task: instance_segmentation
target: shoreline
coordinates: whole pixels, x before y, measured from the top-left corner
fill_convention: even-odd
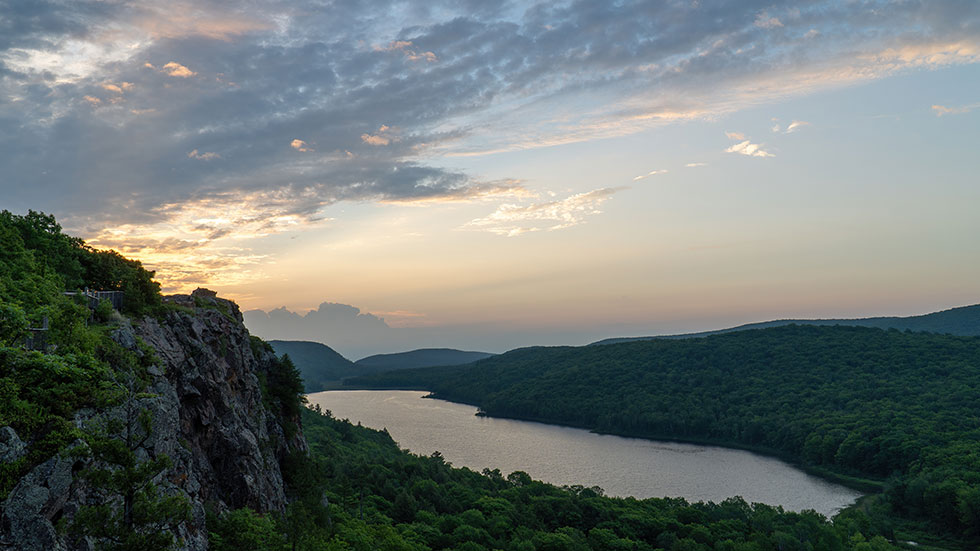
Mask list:
[[[427,393],[423,398],[442,400],[448,402],[476,407],[477,411],[476,415],[491,418],[516,420],[586,430],[595,434],[603,434],[658,442],[695,444],[747,451],[763,456],[777,459],[808,474],[822,479],[863,493],[851,506],[857,505],[860,500],[883,491],[884,481],[833,471],[824,467],[806,464],[791,455],[769,448],[725,440],[695,437],[685,437],[631,433],[627,431],[608,431],[595,429],[588,426],[556,421],[544,418],[488,414],[478,404],[459,399],[450,399],[428,389],[408,386],[402,387],[343,386],[338,388],[327,389],[317,392],[334,391],[383,391],[387,390],[423,392]]]

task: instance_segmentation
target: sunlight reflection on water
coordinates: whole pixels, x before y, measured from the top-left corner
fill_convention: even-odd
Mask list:
[[[854,502],[860,493],[803,472],[779,460],[740,450],[601,435],[578,429],[531,422],[476,416],[476,407],[422,398],[427,393],[416,391],[327,391],[308,395],[309,402],[331,410],[334,416],[377,429],[385,428],[402,448],[426,456],[438,450],[453,465],[481,471],[485,468],[498,469],[505,475],[518,470],[528,472],[533,478],[560,485],[600,486],[610,496],[657,497],[683,497],[691,501],[718,501],[740,494],[746,501],[780,505],[789,510],[813,509],[827,516]]]

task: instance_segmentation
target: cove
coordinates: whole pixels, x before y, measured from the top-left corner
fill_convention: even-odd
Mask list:
[[[861,493],[806,473],[780,460],[742,450],[596,434],[581,429],[524,421],[477,416],[476,407],[423,397],[428,393],[419,391],[326,391],[307,395],[309,402],[331,411],[335,417],[377,429],[385,429],[402,448],[423,456],[438,451],[454,466],[480,471],[485,468],[498,469],[505,476],[514,471],[525,471],[533,478],[558,485],[600,486],[609,496],[642,498],[657,497],[682,497],[690,501],[720,501],[739,494],[747,501],[778,505],[793,511],[811,509],[828,516],[853,503]]]

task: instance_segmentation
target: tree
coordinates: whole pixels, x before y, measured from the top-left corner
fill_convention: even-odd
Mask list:
[[[94,461],[81,475],[103,498],[101,504],[81,507],[72,523],[72,531],[78,535],[96,538],[99,548],[105,551],[165,551],[173,548],[176,540],[173,533],[179,524],[189,518],[190,506],[183,496],[162,496],[155,481],[173,465],[170,458],[164,454],[141,462],[136,452],[148,442],[152,435],[152,420],[148,409],[141,407],[140,400],[150,396],[138,392],[139,382],[130,371],[118,385],[122,392],[122,403],[115,411],[119,415],[101,419],[88,439]]]

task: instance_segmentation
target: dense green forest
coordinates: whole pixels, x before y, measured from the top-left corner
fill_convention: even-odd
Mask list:
[[[558,487],[533,480],[525,473],[476,472],[452,467],[437,453],[425,458],[398,449],[388,434],[338,420],[320,410],[303,412],[303,426],[311,451],[309,457],[297,456],[287,472],[293,500],[284,516],[259,516],[244,508],[211,518],[209,526],[213,551],[282,551],[291,550],[414,551],[450,549],[465,551],[503,550],[508,551],[711,551],[882,551],[894,549],[863,512],[854,508],[837,515],[832,523],[813,511],[796,513],[761,504],[748,504],[736,496],[719,504],[689,503],[682,499],[660,498],[642,500],[604,497],[598,488]]]
[[[350,380],[351,385],[427,389],[438,397],[478,405],[486,414],[568,424],[612,433],[657,438],[676,438],[750,446],[838,473],[883,479],[887,506],[900,517],[928,520],[934,533],[954,534],[975,542],[980,531],[980,371],[980,338],[851,327],[788,326],[691,339],[642,341],[602,346],[521,349],[467,366],[401,371]]]

